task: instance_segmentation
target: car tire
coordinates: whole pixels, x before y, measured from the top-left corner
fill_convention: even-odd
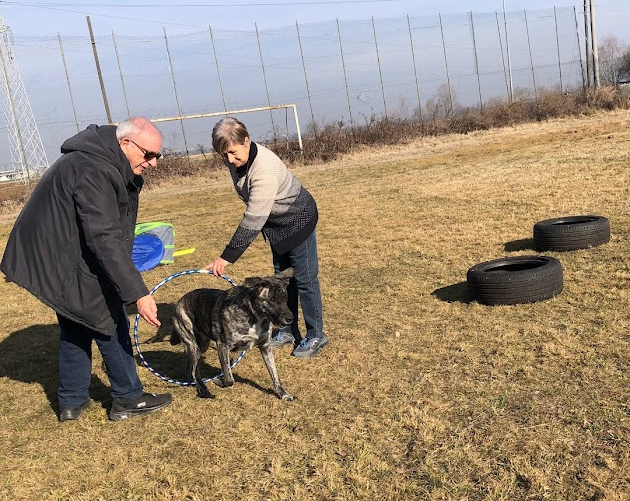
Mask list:
[[[592,215],[582,215],[557,218],[544,220],[536,223],[533,228],[534,244],[538,251],[569,251],[593,247],[607,243],[610,239],[610,223],[606,217]]]
[[[480,263],[473,266],[467,271],[467,284],[472,297],[480,303],[490,305],[506,305],[537,302],[551,298],[559,294],[563,288],[563,269],[560,261],[552,257],[544,256],[520,256],[503,258]]]

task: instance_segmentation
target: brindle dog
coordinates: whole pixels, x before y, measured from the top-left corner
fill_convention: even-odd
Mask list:
[[[170,339],[172,345],[183,343],[186,360],[186,372],[195,384],[198,396],[205,399],[211,396],[199,372],[199,360],[209,347],[211,341],[215,341],[223,376],[213,381],[220,387],[233,386],[234,380],[230,365],[229,351],[239,351],[258,346],[271,378],[275,392],[281,400],[294,400],[293,396],[284,389],[279,379],[272,350],[270,346],[272,332],[293,322],[293,316],[287,305],[287,286],[294,273],[291,267],[273,276],[263,278],[255,277],[245,278],[243,285],[224,290],[203,288],[194,290],[184,295],[177,303],[173,317],[174,330]]]

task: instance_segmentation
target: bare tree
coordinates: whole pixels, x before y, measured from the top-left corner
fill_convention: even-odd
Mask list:
[[[619,79],[622,80],[626,80],[626,81],[630,80],[630,47],[624,53],[620,60],[619,71]]]
[[[435,95],[427,100],[425,104],[429,120],[435,120],[452,116],[454,116],[461,108],[453,89],[446,84],[441,84],[438,88]]]
[[[600,82],[604,85],[616,85],[621,77],[620,72],[624,58],[630,49],[628,45],[614,35],[605,37],[599,45],[599,58]]]

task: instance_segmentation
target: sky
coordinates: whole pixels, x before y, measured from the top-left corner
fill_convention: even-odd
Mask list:
[[[0,13],[15,36],[82,35],[89,35],[86,19],[88,14],[95,34],[108,34],[113,31],[118,35],[160,35],[165,28],[169,34],[186,34],[208,29],[253,31],[256,26],[261,30],[306,23],[334,20],[359,20],[374,17],[378,19],[393,17],[462,13],[472,10],[476,13],[510,11],[545,9],[554,6],[560,7],[575,6],[580,13],[583,9],[583,0],[445,0],[211,0],[31,0],[0,1]],[[630,45],[630,0],[600,0],[595,2],[597,39],[612,35]]]

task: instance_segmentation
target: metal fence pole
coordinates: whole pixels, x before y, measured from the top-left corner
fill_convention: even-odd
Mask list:
[[[512,76],[511,60],[510,53],[508,33],[508,28],[505,7],[505,0],[503,0],[503,15],[505,36],[506,50],[508,68],[509,82],[509,92],[510,102],[514,101],[514,94]]]
[[[76,110],[74,99],[71,87],[71,84],[62,43],[61,37],[58,32],[58,39],[66,78],[68,87],[71,105],[75,122],[77,133],[80,131],[79,123]]]
[[[408,27],[409,31],[410,43],[414,73],[417,94],[418,104],[418,113],[421,124],[423,122],[422,107],[421,103],[419,82],[418,79],[416,63],[414,46],[411,27],[409,14],[407,15]]]
[[[131,116],[127,96],[125,84],[120,60],[115,36],[113,29],[112,34],[113,43],[115,51],[115,55],[117,60],[121,82],[124,99],[127,112],[127,117],[130,118]]]
[[[582,57],[579,33],[579,26],[577,12],[575,5],[573,8],[574,12],[575,23],[576,29],[576,38],[578,49],[582,79],[583,87],[583,91],[586,87],[586,84],[584,67]]]
[[[592,47],[593,59],[593,70],[594,82],[595,88],[599,88],[600,84],[599,58],[598,53],[598,44],[596,32],[595,9],[594,2],[595,1],[591,0],[589,1],[590,9],[591,40]]]
[[[224,107],[224,111],[227,111],[227,107],[221,78],[220,73],[218,60],[214,41],[213,34],[211,26],[209,26],[209,30],[211,39],[212,48],[216,66],[219,85],[223,103]]]
[[[473,12],[470,10],[469,14],[471,30],[473,45],[473,50],[475,70],[477,78],[478,85],[479,101],[480,109],[483,113],[483,104],[479,69],[477,48],[476,43],[476,39],[474,27]]]
[[[537,89],[533,59],[530,37],[527,14],[526,10],[524,10],[524,15],[526,30],[527,39],[529,51],[530,64],[531,68],[533,85],[535,97],[537,100]]]
[[[372,18],[372,22],[374,39],[377,58],[377,62],[379,71],[380,80],[382,93],[384,108],[385,119],[388,120],[388,115],[385,95],[383,79],[379,53],[375,27],[375,21],[373,16]]]
[[[586,64],[587,84],[587,88],[590,88],[592,83],[592,57],[589,39],[590,39],[589,33],[589,25],[587,5],[588,0],[584,0],[583,5],[584,13],[583,11],[584,17],[585,41],[585,54]]]
[[[341,57],[344,78],[348,107],[349,114],[351,126],[352,130],[354,130],[354,122],[352,114],[350,98],[346,71],[342,41],[340,30],[339,20],[336,19],[338,35]]]
[[[443,50],[447,82],[449,101],[449,109],[447,113],[447,117],[448,116],[452,115],[453,111],[453,99],[451,86],[449,72],[447,54],[444,33],[442,20],[441,13],[439,13],[439,18]]]
[[[171,74],[172,80],[175,99],[179,114],[181,117],[183,114],[179,100],[176,83],[174,70],[171,57],[169,44],[167,36],[165,27],[163,27],[167,56],[169,65],[169,69]],[[180,120],[181,129],[186,153],[187,157],[190,154],[187,141],[184,127],[183,120]]]
[[[498,32],[499,42],[502,59],[504,75],[505,80],[508,100],[510,99],[510,91],[505,63],[505,57],[503,49],[502,39],[499,21],[498,12],[495,11],[495,14]]]
[[[563,92],[563,83],[562,72],[561,61],[560,48],[558,28],[557,15],[556,7],[554,5],[554,18],[555,22],[556,42],[557,47],[558,65],[559,73],[560,87],[560,91]]]
[[[263,76],[266,93],[268,101],[268,106],[271,106],[270,96],[267,82],[265,69],[260,41],[259,32],[257,27],[257,23],[255,23],[256,34],[258,45]],[[274,143],[276,140],[276,128],[274,122],[273,113],[270,109],[270,114],[271,118],[273,133]]]
[[[299,45],[301,58],[304,74],[308,100],[311,114],[311,120],[313,125],[313,129],[316,139],[318,134],[317,125],[315,121],[310,92],[305,63],[303,50],[299,28],[298,23],[296,19],[296,28]]]
[[[113,123],[113,122],[109,106],[102,74],[97,51],[96,45],[91,23],[90,16],[86,16],[89,31],[96,67],[101,89],[107,119],[109,124]]]

